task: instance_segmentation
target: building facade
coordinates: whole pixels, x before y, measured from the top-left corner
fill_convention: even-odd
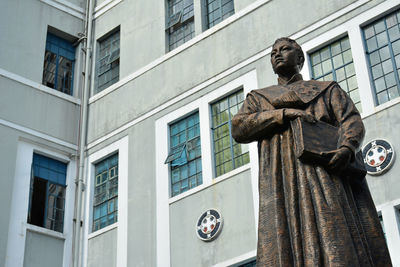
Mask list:
[[[0,99],[0,165],[4,171],[0,181],[0,205],[3,215],[0,220],[0,266],[22,266],[253,266],[256,254],[258,218],[258,153],[256,144],[240,145],[231,138],[231,118],[237,111],[249,91],[277,83],[269,61],[272,43],[279,37],[287,36],[298,41],[305,53],[305,63],[302,72],[304,79],[336,80],[350,96],[360,111],[367,130],[363,150],[368,171],[367,180],[380,217],[394,266],[400,266],[400,194],[400,167],[395,155],[400,147],[400,7],[397,0],[289,1],[275,0],[154,0],[140,1],[118,0],[5,0],[0,3],[0,87],[3,93]]]

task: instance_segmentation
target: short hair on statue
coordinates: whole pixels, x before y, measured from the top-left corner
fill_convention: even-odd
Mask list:
[[[299,54],[300,56],[301,54],[301,61],[299,65],[299,70],[301,70],[303,66],[305,58],[304,55],[304,53],[300,45],[294,40],[287,37],[282,37],[277,39],[276,39],[273,45],[273,47],[278,43],[284,41],[288,42],[293,45],[293,46]]]

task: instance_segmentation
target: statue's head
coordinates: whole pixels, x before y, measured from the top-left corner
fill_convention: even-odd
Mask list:
[[[283,37],[276,40],[272,48],[271,55],[271,62],[274,72],[280,76],[288,76],[290,77],[296,73],[299,73],[303,66],[304,62],[304,54],[301,48],[296,41],[286,37]]]

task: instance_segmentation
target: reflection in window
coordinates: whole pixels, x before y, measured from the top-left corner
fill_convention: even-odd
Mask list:
[[[231,120],[238,111],[243,103],[243,91],[241,90],[218,101],[211,106],[212,114],[212,131],[214,151],[215,169],[215,173],[217,177],[249,162],[248,144],[240,144],[236,143],[231,134],[232,130]]]
[[[347,36],[315,52],[310,55],[312,71],[312,78],[316,80],[330,81],[333,80],[337,81],[341,88],[348,93],[359,111],[362,111],[359,92],[356,77],[352,55],[348,37]]]
[[[63,233],[63,226],[65,205],[66,175],[67,164],[58,161],[38,154],[33,154],[33,158],[31,174],[30,191],[28,214],[28,223]]]
[[[232,15],[234,14],[234,1],[232,0],[206,0],[207,18],[208,28],[210,28],[220,22]]]
[[[377,105],[382,104],[399,96],[400,82],[399,78],[400,76],[400,11],[396,11],[382,18],[363,28],[363,31],[366,44],[366,52],[369,62],[371,78],[375,90]]]
[[[165,163],[170,163],[171,197],[175,196],[197,186],[202,184],[202,169],[201,158],[200,135],[199,113],[195,113],[177,122],[170,125],[170,151]]]
[[[116,155],[111,156],[100,162],[95,165],[95,178],[93,206],[93,232],[100,229],[117,222],[118,200],[118,154],[114,154]]]
[[[97,79],[97,87],[96,92],[99,92],[119,81],[120,50],[120,31],[118,30],[97,43],[99,47],[98,52],[98,58],[96,67]]]
[[[171,51],[177,47],[188,41],[194,37],[194,13],[193,0],[167,0],[167,5],[166,32],[168,36],[168,51]]]
[[[72,95],[73,73],[73,69],[75,57],[75,50],[71,43],[50,33],[47,34],[45,57],[44,60],[43,76],[42,83],[47,86],[67,94]]]

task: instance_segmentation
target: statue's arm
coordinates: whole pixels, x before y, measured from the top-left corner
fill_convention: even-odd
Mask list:
[[[278,127],[284,124],[284,109],[279,109],[263,110],[260,106],[258,102],[256,97],[251,93],[249,93],[246,98],[241,108],[237,114],[233,117],[232,122],[232,135],[235,140],[240,143],[248,143],[253,141],[257,141],[264,138]]]
[[[330,104],[334,115],[336,119],[339,124],[339,138],[338,147],[345,147],[349,148],[352,152],[352,157],[354,154],[358,149],[362,142],[365,133],[365,129],[360,115],[353,102],[346,92],[341,89],[338,84],[334,84],[330,92]]]

